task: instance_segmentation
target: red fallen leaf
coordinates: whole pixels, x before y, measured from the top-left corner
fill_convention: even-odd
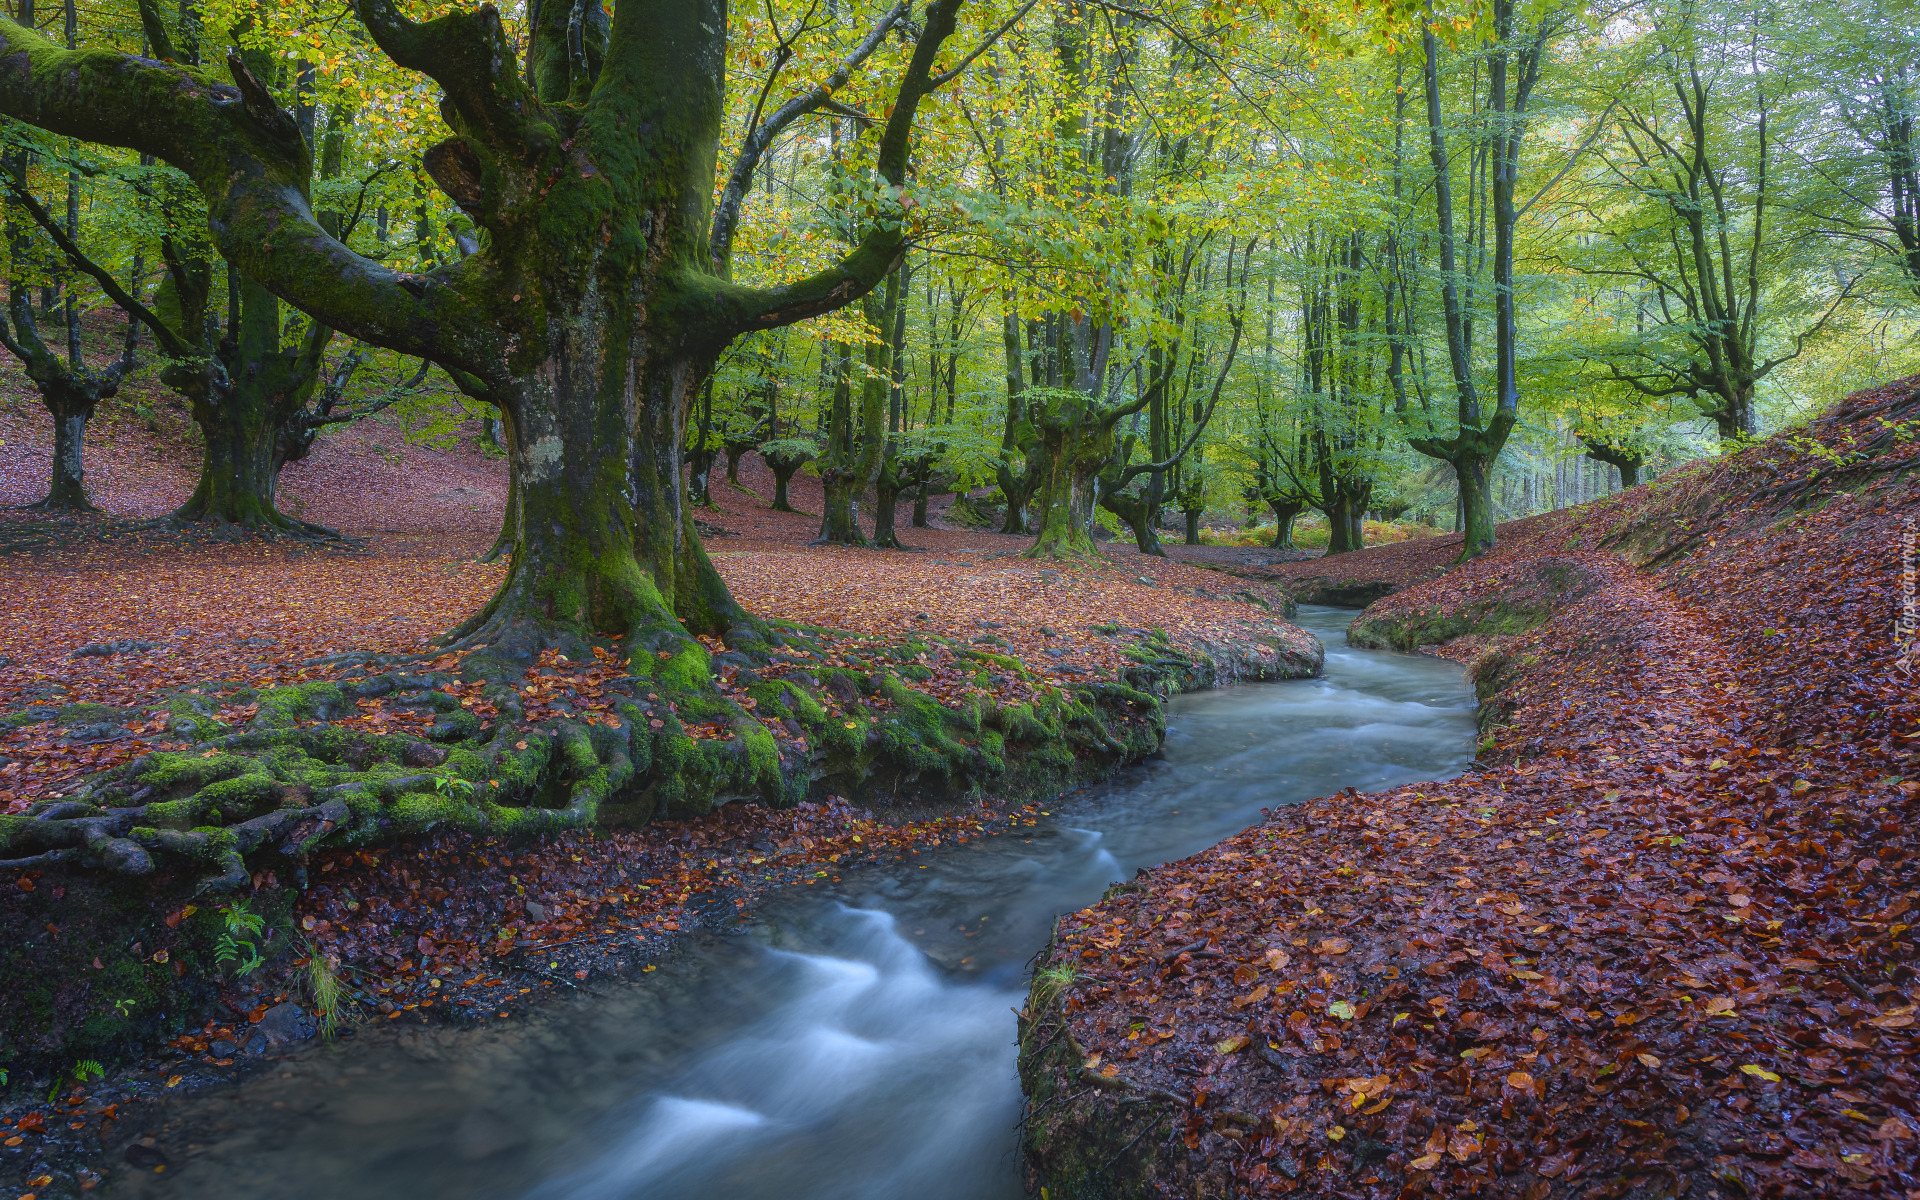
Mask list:
[[[1537,1164],[1534,1168],[1536,1173],[1546,1178],[1556,1178],[1565,1172],[1581,1154],[1577,1150],[1551,1156]]]
[[[16,1129],[27,1132],[44,1132],[45,1126],[45,1115],[37,1111],[32,1111],[14,1121]]]
[[[434,939],[424,934],[416,938],[415,945],[420,954],[431,956],[434,952]]]

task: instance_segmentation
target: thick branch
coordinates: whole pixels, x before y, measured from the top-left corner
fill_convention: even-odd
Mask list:
[[[468,129],[500,147],[518,147],[525,139],[532,121],[545,114],[517,72],[518,55],[507,37],[496,8],[489,4],[476,10],[460,11],[420,23],[407,19],[392,0],[354,0],[353,6],[377,44],[398,65],[425,74],[439,84]]]
[[[191,177],[207,200],[209,229],[224,256],[239,270],[337,330],[401,352],[469,365],[487,363],[495,354],[489,320],[452,285],[462,273],[457,265],[427,276],[406,275],[358,255],[329,234],[315,218],[308,193],[310,154],[291,115],[246,102],[241,91],[194,69],[107,51],[67,51],[19,24],[0,17],[0,112],[57,134],[141,151],[163,159]]]
[[[184,340],[155,313],[125,290],[112,275],[83,252],[67,235],[61,224],[28,192],[10,175],[5,180],[12,195],[56,244],[72,265],[95,280],[111,300],[125,312],[150,327],[165,354],[177,358],[191,358],[197,353],[196,347]]]

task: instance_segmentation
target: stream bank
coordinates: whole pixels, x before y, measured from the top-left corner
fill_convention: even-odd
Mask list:
[[[458,1026],[381,1020],[333,1048],[311,1044],[232,1083],[191,1092],[183,1086],[124,1119],[105,1159],[57,1168],[54,1187],[72,1187],[74,1167],[108,1168],[104,1195],[395,1196],[898,1196],[902,1190],[972,1200],[1019,1194],[1013,1016],[1029,960],[1058,912],[1091,902],[1114,878],[1206,846],[1259,817],[1261,809],[1344,783],[1370,788],[1459,770],[1472,756],[1472,701],[1455,666],[1432,659],[1352,651],[1333,646],[1324,678],[1242,686],[1175,699],[1164,753],[1026,816],[1035,823],[981,837],[960,829],[937,845],[894,846],[888,859],[764,896],[743,911],[728,903],[704,907],[657,969],[626,977],[597,974],[520,1019]],[[169,1171],[133,1170],[126,1146],[168,1157]],[[1348,614],[1304,614],[1311,626],[1336,632]]]
[[[7,1038],[0,1059],[13,1095],[0,1114],[19,1142],[0,1149],[0,1170],[29,1184],[61,1162],[95,1161],[133,1110],[172,1089],[219,1088],[255,1073],[314,1034],[330,1011],[315,987],[314,962],[324,963],[339,995],[330,1012],[343,1028],[491,1024],[522,1017],[556,993],[651,972],[685,933],[730,918],[784,887],[830,885],[853,866],[1033,823],[1037,804],[1022,801],[1099,780],[1161,746],[1168,698],[1193,689],[1317,673],[1322,653],[1312,636],[1250,604],[1237,627],[1175,642],[1158,629],[1103,625],[1085,640],[1115,647],[1119,678],[1077,679],[1053,663],[1054,680],[1007,658],[999,668],[1071,704],[1073,727],[1042,738],[1021,709],[973,702],[977,741],[991,741],[1001,765],[989,778],[1000,787],[920,788],[881,744],[852,760],[864,774],[850,779],[845,764],[820,773],[818,798],[787,809],[730,803],[704,818],[570,834],[529,843],[449,831],[364,850],[320,852],[306,863],[308,888],[296,890],[292,872],[261,871],[240,899],[197,897],[185,879],[116,880],[41,869],[18,871],[0,896],[0,1006]],[[261,918],[252,939],[265,963],[255,974],[239,978],[218,952],[235,912]],[[883,727],[888,678],[875,669],[846,711],[871,698]],[[851,666],[885,649],[871,638],[845,638],[840,658]],[[825,790],[850,785],[868,809]],[[104,1080],[89,1078],[92,1063],[113,1069]]]
[[[1913,1058],[1920,999],[1912,946],[1920,710],[1912,643],[1889,635],[1911,588],[1912,531],[1920,517],[1920,379],[1856,394],[1811,426],[1584,507],[1504,525],[1491,554],[1436,575],[1404,546],[1345,555],[1342,571],[1362,578],[1377,555],[1388,592],[1353,623],[1374,644],[1421,645],[1468,665],[1485,701],[1481,768],[1449,782],[1325,796],[1282,811],[1209,851],[1156,870],[1062,921],[1021,1014],[1028,1186],[1054,1200],[1138,1197],[1489,1195],[1519,1197],[1908,1196],[1920,1186]]]

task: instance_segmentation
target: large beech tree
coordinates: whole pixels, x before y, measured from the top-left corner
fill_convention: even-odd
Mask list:
[[[731,243],[758,156],[780,131],[827,100],[838,80],[829,80],[771,113],[743,146],[720,205],[713,204],[723,115],[726,8],[716,1],[628,0],[604,32],[557,4],[543,6],[532,33],[526,77],[497,12],[489,7],[414,23],[389,0],[359,0],[354,9],[385,54],[440,84],[450,136],[425,154],[424,169],[487,236],[480,252],[428,272],[407,273],[352,252],[321,225],[306,193],[312,152],[293,119],[237,57],[228,60],[231,85],[189,66],[82,48],[71,52],[12,22],[1,21],[0,111],[55,133],[146,151],[184,171],[206,194],[213,240],[242,273],[331,327],[373,344],[448,365],[480,380],[511,428],[518,545],[509,582],[468,631],[476,641],[496,640],[521,625],[556,622],[578,630],[630,631],[691,646],[690,633],[739,630],[742,616],[702,553],[679,487],[686,412],[720,351],[740,333],[791,323],[853,302],[886,276],[908,243],[897,197],[917,106],[941,81],[934,59],[953,27],[960,0],[937,0],[926,10],[876,158],[891,203],[842,262],[782,287],[753,288],[729,280]],[[891,29],[909,29],[900,4],[849,61],[850,72]]]
[[[584,639],[612,632],[667,721],[560,725],[490,742],[471,809],[413,805],[365,816],[340,788],[387,797],[410,789],[378,778],[339,784],[310,808],[262,803],[258,817],[229,800],[214,815],[227,829],[151,829],[136,809],[53,815],[7,837],[13,848],[77,853],[130,872],[150,869],[156,849],[214,860],[226,885],[245,881],[244,855],[293,833],[372,819],[391,829],[455,820],[531,830],[582,824],[649,770],[650,803],[703,805],[724,794],[782,795],[787,783],[771,737],[751,715],[715,691],[702,633],[755,653],[770,633],[736,604],[700,546],[681,480],[688,409],[727,344],[744,333],[783,326],[857,301],[893,271],[910,242],[909,207],[901,191],[916,110],[972,59],[940,60],[963,0],[937,0],[915,13],[904,0],[882,14],[835,72],[777,105],[769,81],[734,161],[721,176],[728,14],[722,0],[623,0],[605,23],[599,5],[538,7],[523,62],[496,9],[487,6],[414,22],[390,0],[355,0],[354,11],[385,55],[439,84],[448,137],[425,152],[424,169],[482,233],[478,251],[429,271],[403,271],[350,250],[317,218],[308,189],[314,152],[298,123],[237,54],[226,61],[230,82],[196,66],[83,47],[73,51],[0,18],[0,112],[53,133],[149,153],[183,171],[206,197],[211,240],[237,271],[335,331],[444,366],[503,413],[514,485],[510,574],[494,599],[451,637],[469,676],[510,679],[543,649],[584,650]],[[731,250],[759,158],[789,126],[822,106],[890,38],[910,42],[873,156],[867,226],[842,260],[780,286],[751,287],[731,279]],[[96,793],[121,806],[183,777],[144,759]],[[694,716],[733,725],[734,738],[699,742],[678,732]],[[372,743],[341,761],[364,764],[395,748]],[[512,691],[499,690],[504,720],[519,710]]]

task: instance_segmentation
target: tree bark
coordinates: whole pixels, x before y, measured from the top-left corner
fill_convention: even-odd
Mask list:
[[[413,271],[355,254],[315,217],[309,192],[310,155],[298,124],[238,56],[227,63],[231,84],[195,67],[96,50],[65,51],[18,23],[0,18],[0,112],[57,134],[150,152],[189,175],[208,202],[208,232],[235,271],[348,336],[474,376],[510,423],[512,559],[499,592],[443,644],[466,653],[460,672],[495,686],[501,717],[525,735],[471,742],[480,796],[463,806],[395,796],[402,778],[340,765],[341,787],[361,789],[378,826],[352,831],[358,809],[311,810],[333,840],[420,832],[450,821],[527,836],[590,824],[615,796],[644,813],[697,813],[730,796],[791,798],[783,752],[766,726],[718,689],[704,635],[719,635],[739,654],[764,654],[771,631],[736,605],[699,543],[682,477],[689,408],[723,350],[738,335],[792,324],[857,301],[892,273],[921,219],[903,195],[914,114],[946,76],[934,70],[962,0],[934,0],[907,33],[913,47],[881,126],[872,180],[880,213],[843,259],[780,287],[749,288],[730,279],[731,230],[758,157],[786,125],[826,103],[837,83],[817,83],[750,132],[722,193],[717,159],[723,131],[728,17],[721,0],[633,0],[617,5],[608,28],[590,4],[579,22],[550,0],[531,28],[527,71],[492,6],[412,22],[389,0],[354,0],[372,40],[397,66],[432,78],[451,136],[424,154],[424,170],[483,235],[472,253]],[[546,649],[623,654],[635,697],[618,723],[558,716],[528,722],[510,686]],[[244,887],[248,854],[282,845],[257,827],[247,833],[161,830],[153,850],[220,864],[208,887]],[[904,4],[888,13],[845,64],[849,72],[905,19]],[[293,389],[249,383],[243,370],[229,380],[237,394],[267,399]],[[253,486],[256,509],[271,511],[271,478]],[[731,738],[692,737],[696,721],[726,727]],[[248,350],[241,359],[276,374],[278,359]],[[135,845],[124,870],[152,861]]]
[[[1276,528],[1273,548],[1285,550],[1297,549],[1293,539],[1293,527],[1298,517],[1308,507],[1304,500],[1290,498],[1286,499],[1269,498],[1268,503],[1275,516]]]
[[[282,432],[301,413],[318,384],[322,353],[332,332],[315,325],[294,349],[282,349],[281,305],[277,297],[256,282],[236,274],[239,318],[213,359],[186,373],[190,414],[201,432],[204,446],[200,476],[193,495],[170,516],[175,522],[207,522],[220,526],[302,533],[331,532],[280,514],[276,502]]]

